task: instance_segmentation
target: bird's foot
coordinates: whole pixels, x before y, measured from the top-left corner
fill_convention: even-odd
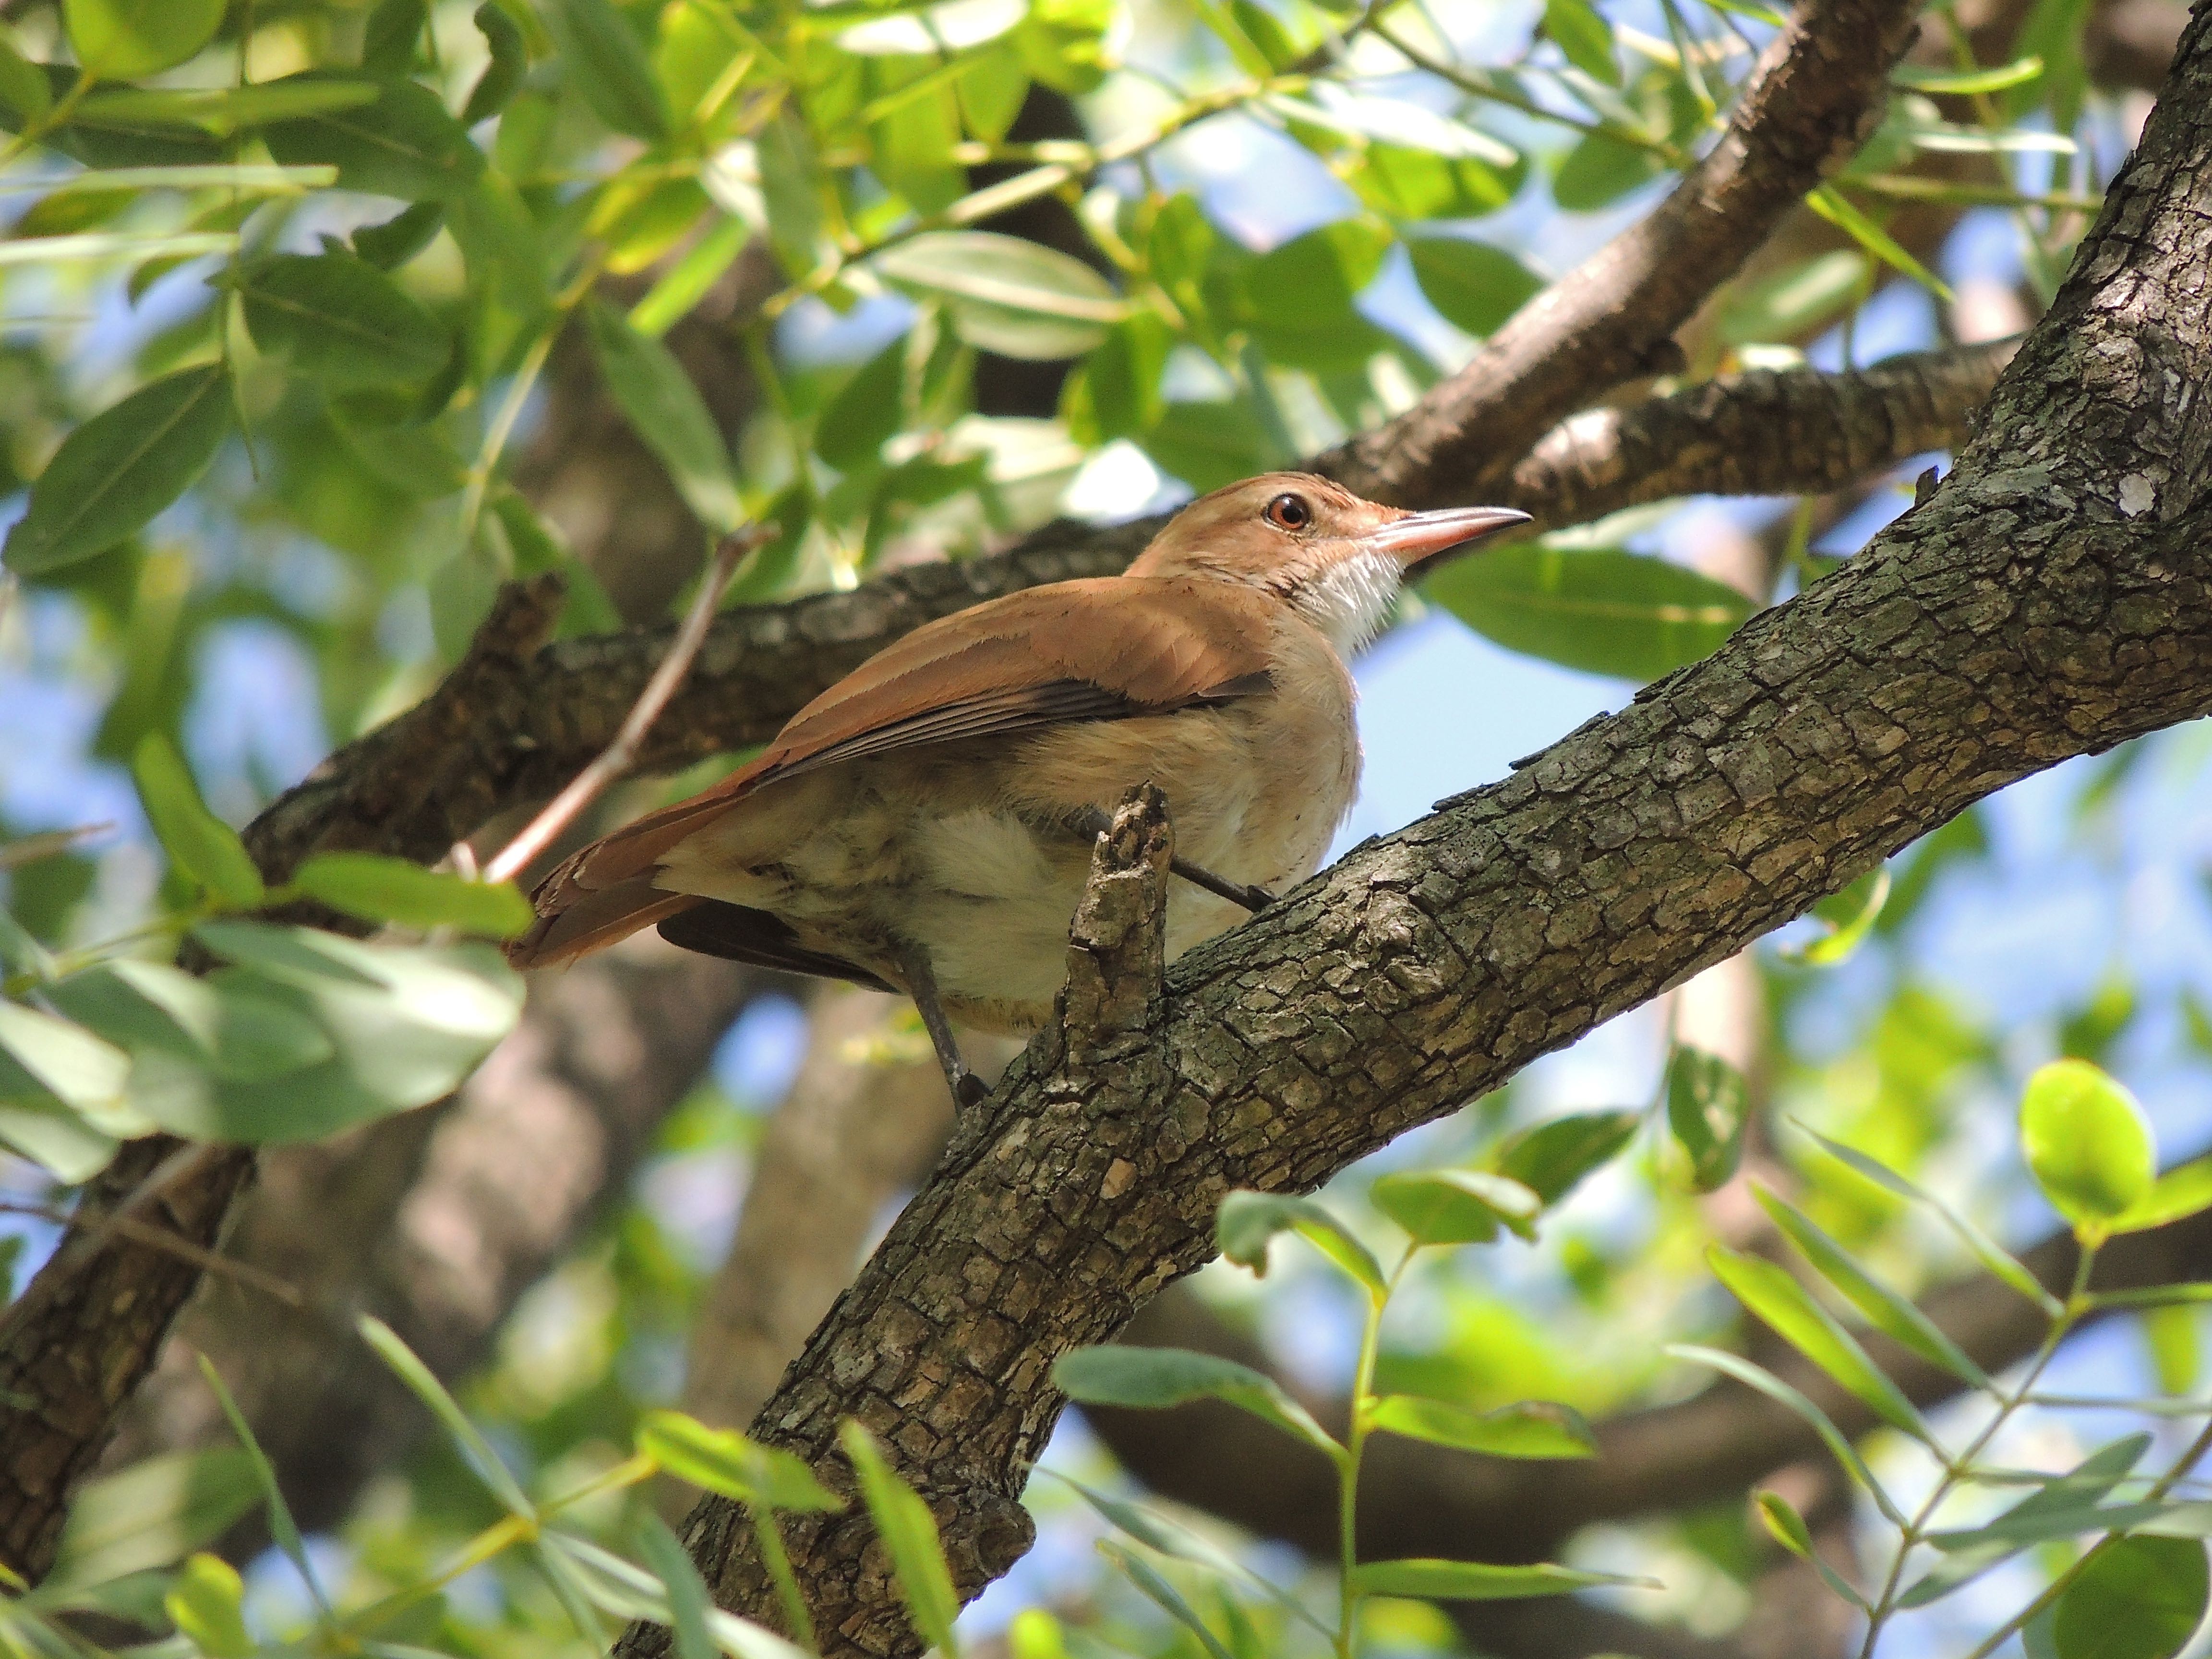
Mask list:
[[[956,1070],[947,1070],[947,1079],[957,1113],[964,1114],[978,1108],[990,1097],[991,1090],[980,1077],[963,1065]]]

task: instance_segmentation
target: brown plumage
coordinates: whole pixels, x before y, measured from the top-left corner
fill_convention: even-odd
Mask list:
[[[674,942],[717,956],[909,991],[921,1006],[958,1093],[970,1093],[939,1012],[986,1030],[1031,1030],[1048,1012],[1088,855],[1089,824],[1130,786],[1150,779],[1166,790],[1182,854],[1231,887],[1274,888],[1310,874],[1352,798],[1358,760],[1346,657],[1373,631],[1407,568],[1522,517],[1498,508],[1415,515],[1362,501],[1316,477],[1276,473],[1219,490],[1184,508],[1123,576],[1065,582],[1015,593],[924,626],[888,647],[800,711],[758,757],[711,789],[629,824],[571,856],[536,890],[539,923],[508,951],[520,968],[562,963],[654,923]],[[1231,901],[1177,883],[1169,911],[1170,952],[1234,922]]]

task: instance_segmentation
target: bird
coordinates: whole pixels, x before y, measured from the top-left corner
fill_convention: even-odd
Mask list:
[[[799,710],[759,755],[714,786],[616,830],[567,858],[534,889],[535,923],[507,948],[520,969],[560,965],[653,925],[670,943],[706,955],[906,994],[915,1002],[957,1105],[975,1107],[988,1092],[963,1061],[952,1027],[1024,1036],[1049,1020],[1096,837],[1128,788],[1149,781],[1164,792],[1176,847],[1164,924],[1169,958],[1234,925],[1315,871],[1355,797],[1360,763],[1349,660],[1378,632],[1401,585],[1413,572],[1528,519],[1510,507],[1468,507],[1414,513],[1375,502],[1312,474],[1278,471],[1200,496],[1176,514],[1121,575],[1060,581],[1010,593],[923,625],[886,647]]]

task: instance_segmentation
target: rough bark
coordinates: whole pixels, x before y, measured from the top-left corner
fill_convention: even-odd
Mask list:
[[[833,1447],[840,1418],[865,1421],[933,1505],[963,1595],[1006,1569],[1030,1536],[1018,1492],[1062,1404],[1047,1375],[1058,1353],[1110,1335],[1137,1305],[1211,1255],[1211,1214],[1228,1188],[1301,1189],[1749,942],[1978,799],[2026,775],[2212,709],[2212,601],[2203,502],[2212,433],[2195,407],[2212,362],[2205,291],[2212,228],[2197,198],[2212,155],[2212,54],[2198,15],[2168,88],[2051,313],[2025,342],[1949,479],[1842,572],[1747,623],[1723,649],[1565,738],[1510,780],[1442,803],[1437,814],[1360,849],[1252,921],[1178,961],[1160,998],[1101,1063],[1080,1025],[1044,1034],[963,1135],[757,1419],[755,1431],[843,1479]],[[915,1646],[863,1520],[847,1515],[793,1525],[791,1553],[827,1642],[837,1651],[905,1654]],[[774,1601],[729,1506],[709,1501],[687,1523],[687,1540],[726,1605],[764,1613]],[[624,1637],[624,1652],[659,1652],[665,1637],[641,1626]],[[1741,1471],[1721,1446],[1705,1455],[1715,1479]]]

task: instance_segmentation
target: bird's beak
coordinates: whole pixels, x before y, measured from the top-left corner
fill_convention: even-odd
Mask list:
[[[1530,515],[1514,509],[1493,507],[1470,507],[1418,513],[1392,521],[1360,539],[1368,549],[1389,554],[1401,561],[1409,578],[1444,555],[1509,528],[1530,522]]]

